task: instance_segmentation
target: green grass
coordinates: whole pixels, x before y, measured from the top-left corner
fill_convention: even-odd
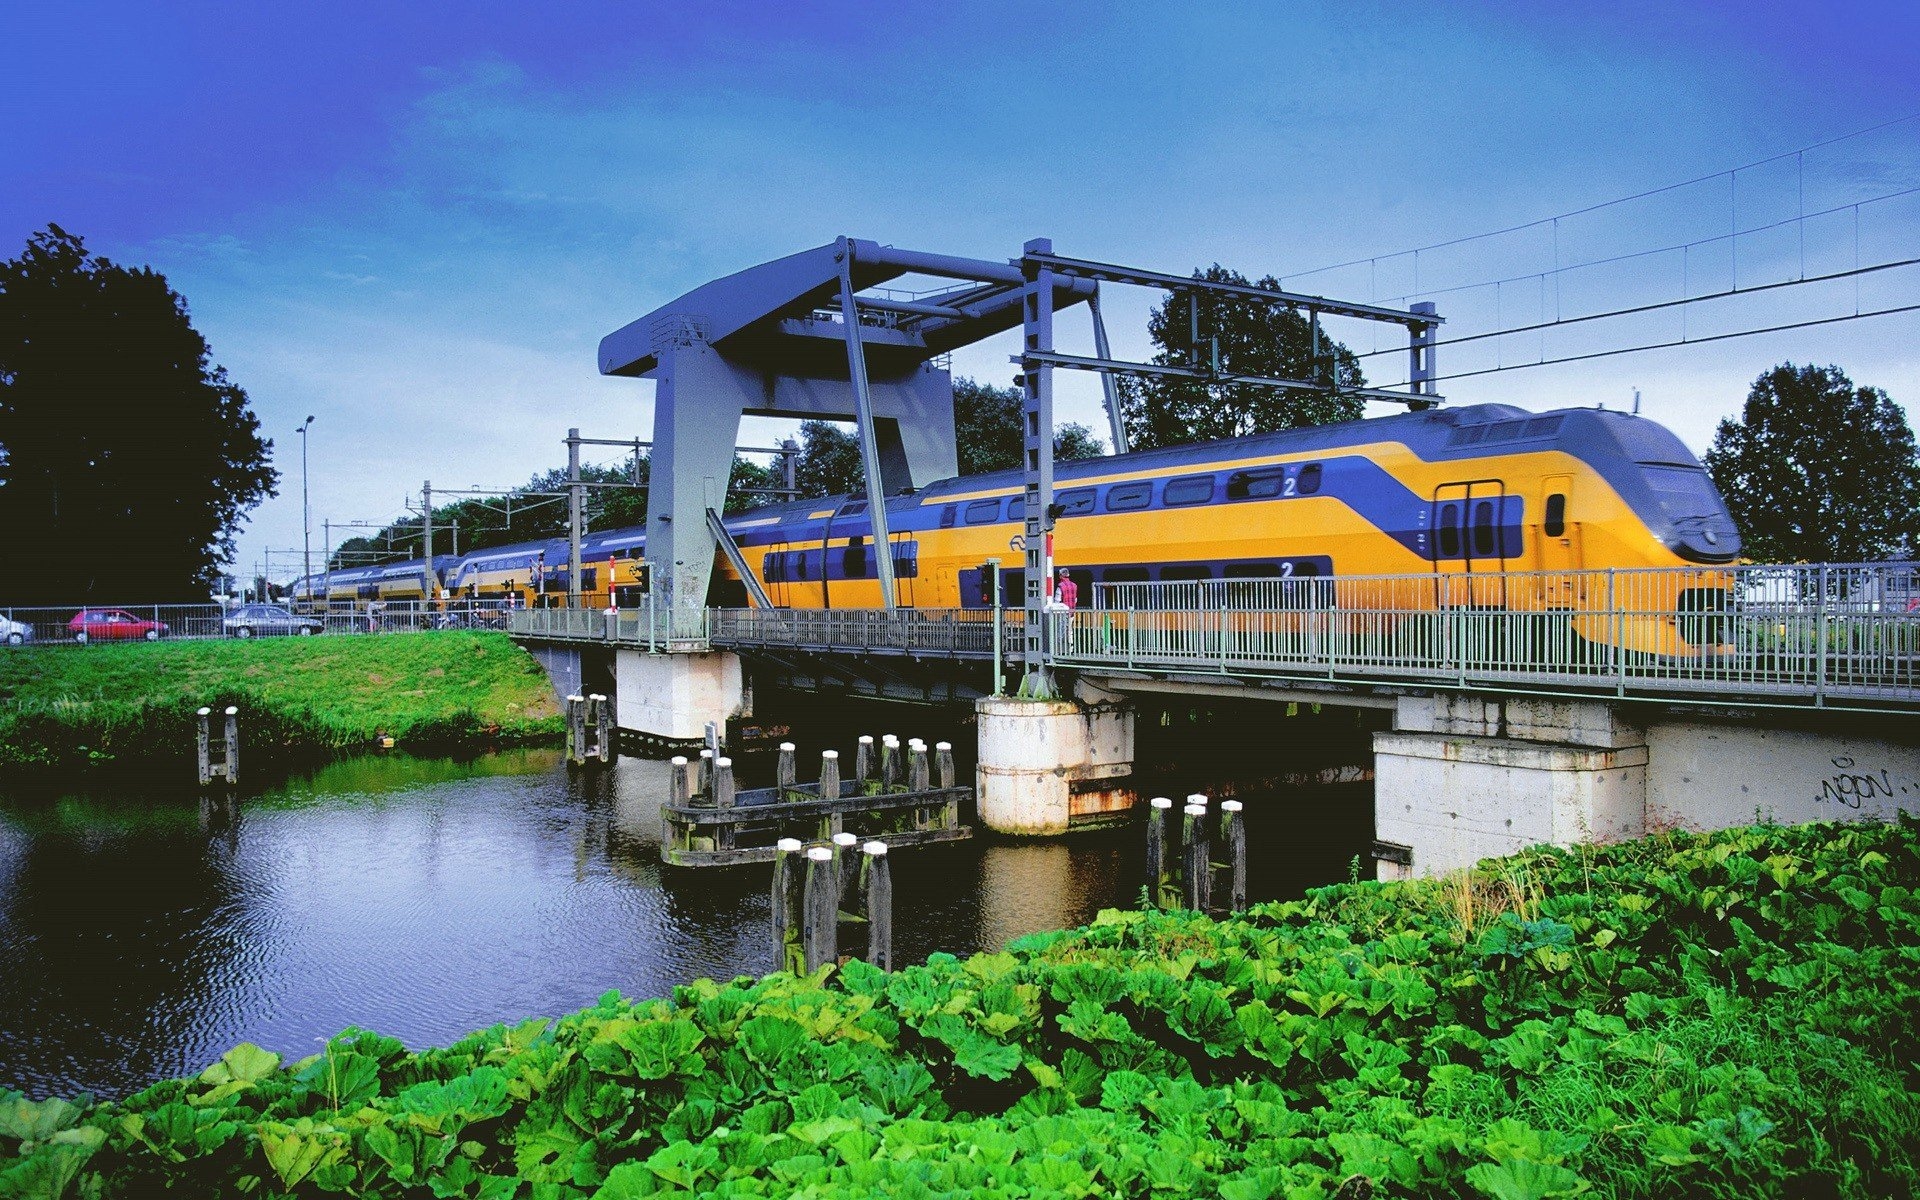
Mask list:
[[[576,1014],[495,1027],[419,1054],[380,1034],[350,1029],[298,1063],[244,1044],[194,1078],[161,1082],[119,1102],[38,1100],[0,1091],[0,1195],[634,1199],[647,1196],[960,1198],[1314,1200],[1433,1197],[1545,1200],[1555,1197],[1886,1197],[1920,1193],[1920,826],[1908,823],[1671,834],[1603,849],[1537,850],[1439,880],[1339,885],[1222,921],[1182,912],[1103,912],[1089,928],[1025,937],[1002,952],[881,972],[856,961],[812,976],[696,982],[639,1004],[612,994]]]
[[[192,756],[196,708],[240,707],[244,771],[249,753],[306,754],[370,747],[384,734],[410,749],[552,738],[563,729],[550,684],[539,665],[501,633],[451,631],[376,637],[324,637],[13,649],[0,654],[0,766],[65,766]]]

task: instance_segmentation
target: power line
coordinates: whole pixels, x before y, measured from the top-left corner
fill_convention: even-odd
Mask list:
[[[1693,249],[1798,224],[1803,228],[1806,221],[1850,211],[1856,212],[1863,207],[1920,193],[1920,186],[1916,186],[1745,229],[1739,231],[1651,249],[1632,251],[1534,272],[1435,289],[1426,289],[1380,300],[1381,304],[1398,304],[1411,299],[1446,295],[1546,278],[1585,269]]]
[[[1894,307],[1699,337],[1685,337],[1675,340],[1626,347],[1440,375],[1435,378],[1435,382],[1489,375],[1501,372],[1577,362],[1625,354],[1700,344],[1826,325],[1876,317],[1920,311],[1920,303]]]
[[[1810,151],[1858,138],[1920,118],[1917,112],[1730,168],[1718,170],[1704,175],[1491,231],[1458,237],[1400,251],[1366,256],[1303,271],[1289,272],[1280,278],[1299,278],[1388,259],[1409,256],[1551,225],[1560,221],[1677,190],[1805,154]]]
[[[1816,283],[1827,282],[1916,265],[1920,265],[1920,258],[1909,258],[1844,270],[1823,275],[1784,280],[1663,301],[1496,330],[1436,341],[1434,347],[1458,345],[1500,337],[1534,332],[1628,315],[1632,315]],[[1357,359],[1406,353],[1405,347],[1363,352],[1353,355]]]

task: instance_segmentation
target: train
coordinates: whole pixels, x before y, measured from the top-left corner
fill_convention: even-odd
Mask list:
[[[1436,608],[1457,606],[1563,613],[1588,641],[1630,642],[1640,650],[1681,653],[1712,640],[1712,622],[1686,618],[1724,609],[1742,542],[1736,525],[1702,464],[1673,433],[1647,417],[1605,409],[1526,410],[1499,403],[1422,411],[1056,464],[1053,560],[1075,580],[1083,604],[1095,601],[1099,584],[1230,581],[1302,584],[1350,579],[1385,577],[1443,580],[1416,593]],[[989,557],[1014,565],[998,574],[1005,604],[1022,603],[1022,475],[1016,470],[945,479],[885,500],[899,604],[928,610],[982,608],[993,604]],[[776,503],[727,517],[725,525],[774,607],[873,608],[882,605],[867,499],[854,495]],[[426,599],[435,584],[443,595],[534,605],[568,592],[564,538],[415,563],[331,574],[330,598]],[[581,589],[594,604],[627,604],[643,583],[644,529],[598,531],[584,539]],[[1632,604],[1648,619],[1600,628],[1620,600],[1592,594],[1599,569],[1678,568],[1637,584]],[[748,589],[726,557],[717,554],[708,603],[720,607],[745,606]],[[299,600],[319,599],[303,579]]]

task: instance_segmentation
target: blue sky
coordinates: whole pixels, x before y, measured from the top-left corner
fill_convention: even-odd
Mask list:
[[[596,376],[598,337],[706,279],[846,234],[943,252],[1005,258],[1039,235],[1063,252],[1179,271],[1214,261],[1349,299],[1434,298],[1457,337],[1552,314],[1570,315],[1843,268],[1861,262],[1916,256],[1920,177],[1920,120],[1616,208],[1417,256],[1392,253],[1523,222],[1718,171],[1920,112],[1920,8],[1911,3],[1616,5],[1011,4],[920,5],[895,4],[81,4],[8,8],[0,32],[17,49],[0,84],[0,253],[56,221],[111,258],[164,271],[276,440],[286,480],[242,537],[241,563],[301,543],[298,422],[311,412],[312,524],[388,518],[418,486],[508,485],[561,460],[567,426],[598,437],[648,434],[651,385]],[[1760,371],[1781,360],[1836,362],[1910,406],[1920,399],[1920,317],[1912,314],[1450,382],[1451,402],[1626,404],[1632,391],[1698,450]],[[1665,313],[1442,350],[1442,372],[1670,338],[1683,318]],[[1689,335],[1835,314],[1857,302],[1851,279],[1689,309]],[[1108,297],[1116,352],[1144,357],[1145,294]],[[1920,302],[1912,268],[1861,280],[1861,308]],[[1004,384],[1011,341],[962,351],[955,369]],[[1553,266],[1686,243],[1696,247],[1540,280]],[[1065,389],[1065,417],[1098,423],[1095,387],[1081,379]],[[1369,360],[1370,375],[1389,383],[1397,357]],[[1309,268],[1354,259],[1362,265],[1313,276]]]

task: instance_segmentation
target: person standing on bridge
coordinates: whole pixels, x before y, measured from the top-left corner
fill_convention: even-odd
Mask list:
[[[1058,572],[1058,582],[1056,590],[1056,597],[1061,608],[1069,612],[1077,608],[1077,585],[1066,567],[1061,567]]]

